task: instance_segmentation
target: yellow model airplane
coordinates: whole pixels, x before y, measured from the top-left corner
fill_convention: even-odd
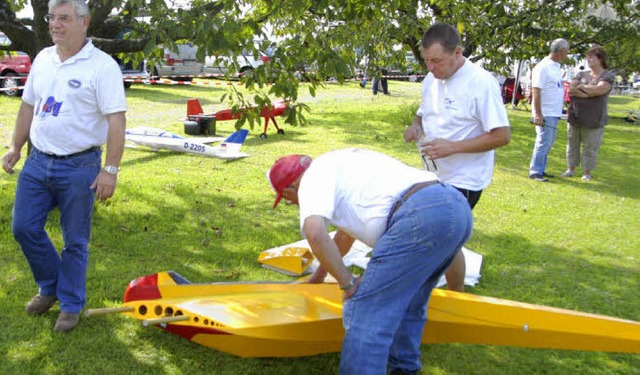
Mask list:
[[[95,309],[85,311],[86,316],[117,312],[142,321],[143,325],[154,325],[202,345],[243,357],[292,357],[339,351],[343,337],[341,292],[336,284],[272,283],[227,283],[193,284],[174,272],[170,271],[141,277],[130,282],[125,293],[123,306],[115,308]],[[634,353],[640,353],[640,322],[467,294],[434,289],[428,307],[428,320],[423,337],[423,343],[463,343],[574,350]]]

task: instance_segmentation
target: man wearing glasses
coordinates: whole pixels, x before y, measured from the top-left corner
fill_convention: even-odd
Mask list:
[[[26,83],[10,148],[2,159],[3,170],[12,174],[25,143],[31,141],[32,147],[18,178],[13,213],[12,231],[28,262],[39,291],[26,306],[27,313],[34,315],[44,314],[59,300],[60,313],[54,327],[55,331],[65,332],[75,328],[86,302],[86,274],[93,207],[95,198],[104,201],[114,194],[124,143],[126,101],[120,68],[110,56],[95,47],[86,35],[90,20],[88,7],[84,0],[51,0],[48,5],[49,13],[45,16],[54,45],[43,49],[35,58]],[[65,247],[59,254],[44,228],[48,215],[55,207],[59,207],[61,231]],[[106,143],[105,165],[101,168],[102,146]]]
[[[404,140],[417,142],[422,155],[425,168],[437,174],[440,180],[453,186],[465,196],[471,208],[477,203],[482,192],[491,182],[494,165],[494,149],[508,144],[510,140],[510,126],[497,81],[490,73],[463,57],[460,37],[457,30],[450,25],[438,23],[428,29],[421,40],[422,56],[429,71],[422,84],[422,102],[412,123],[405,131]],[[447,285],[450,290],[464,291],[465,262],[463,253],[459,251],[446,275]]]

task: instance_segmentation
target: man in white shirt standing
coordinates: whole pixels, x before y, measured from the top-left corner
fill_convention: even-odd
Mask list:
[[[483,190],[490,185],[494,167],[494,149],[508,144],[510,140],[510,125],[497,82],[493,75],[470,61],[463,56],[460,37],[456,29],[450,25],[438,23],[427,30],[422,39],[422,56],[429,71],[422,84],[422,102],[412,123],[405,131],[404,140],[418,142],[426,169],[437,174],[440,180],[453,186],[465,196],[471,208],[476,205]],[[447,286],[450,290],[464,291],[465,262],[463,254],[460,250],[446,274]]]
[[[54,331],[65,332],[75,328],[86,302],[86,273],[88,265],[88,247],[95,198],[106,200],[114,194],[124,143],[126,103],[121,71],[116,63],[110,56],[96,48],[86,36],[90,21],[88,5],[83,0],[51,0],[48,5],[50,13],[45,16],[54,45],[43,49],[35,58],[26,83],[10,148],[2,159],[3,170],[12,174],[25,143],[30,140],[33,147],[18,178],[13,213],[12,231],[28,262],[39,291],[26,306],[27,314],[38,315],[47,312],[56,302],[60,302],[60,314],[54,326]],[[55,207],[59,208],[64,247],[59,254],[44,228],[48,215]],[[107,143],[105,167],[101,168],[102,147]]]
[[[557,130],[557,125],[561,117],[564,103],[565,91],[563,81],[562,62],[568,57],[569,43],[564,39],[559,38],[553,41],[550,46],[550,53],[535,66],[532,72],[532,121],[536,128],[536,137],[529,169],[529,178],[541,182],[546,182],[548,177],[555,177],[546,173],[547,157],[555,141]]]

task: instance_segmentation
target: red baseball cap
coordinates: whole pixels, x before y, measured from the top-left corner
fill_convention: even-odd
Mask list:
[[[282,198],[283,190],[292,184],[295,180],[299,178],[302,174],[310,165],[312,160],[309,156],[297,154],[285,156],[277,160],[267,173],[267,177],[273,189],[276,191],[277,195],[273,208],[275,209]]]

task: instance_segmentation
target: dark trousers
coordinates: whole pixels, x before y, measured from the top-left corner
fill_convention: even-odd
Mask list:
[[[471,208],[472,209],[473,209],[479,200],[482,193],[482,190],[478,191],[474,191],[466,189],[455,187],[458,191],[462,193],[467,200]]]
[[[380,85],[382,89],[383,94],[388,94],[388,83],[386,78],[383,78],[388,74],[387,70],[383,69],[381,73],[381,78],[375,77],[373,78],[372,85],[372,91],[374,95],[377,95],[378,90]]]

